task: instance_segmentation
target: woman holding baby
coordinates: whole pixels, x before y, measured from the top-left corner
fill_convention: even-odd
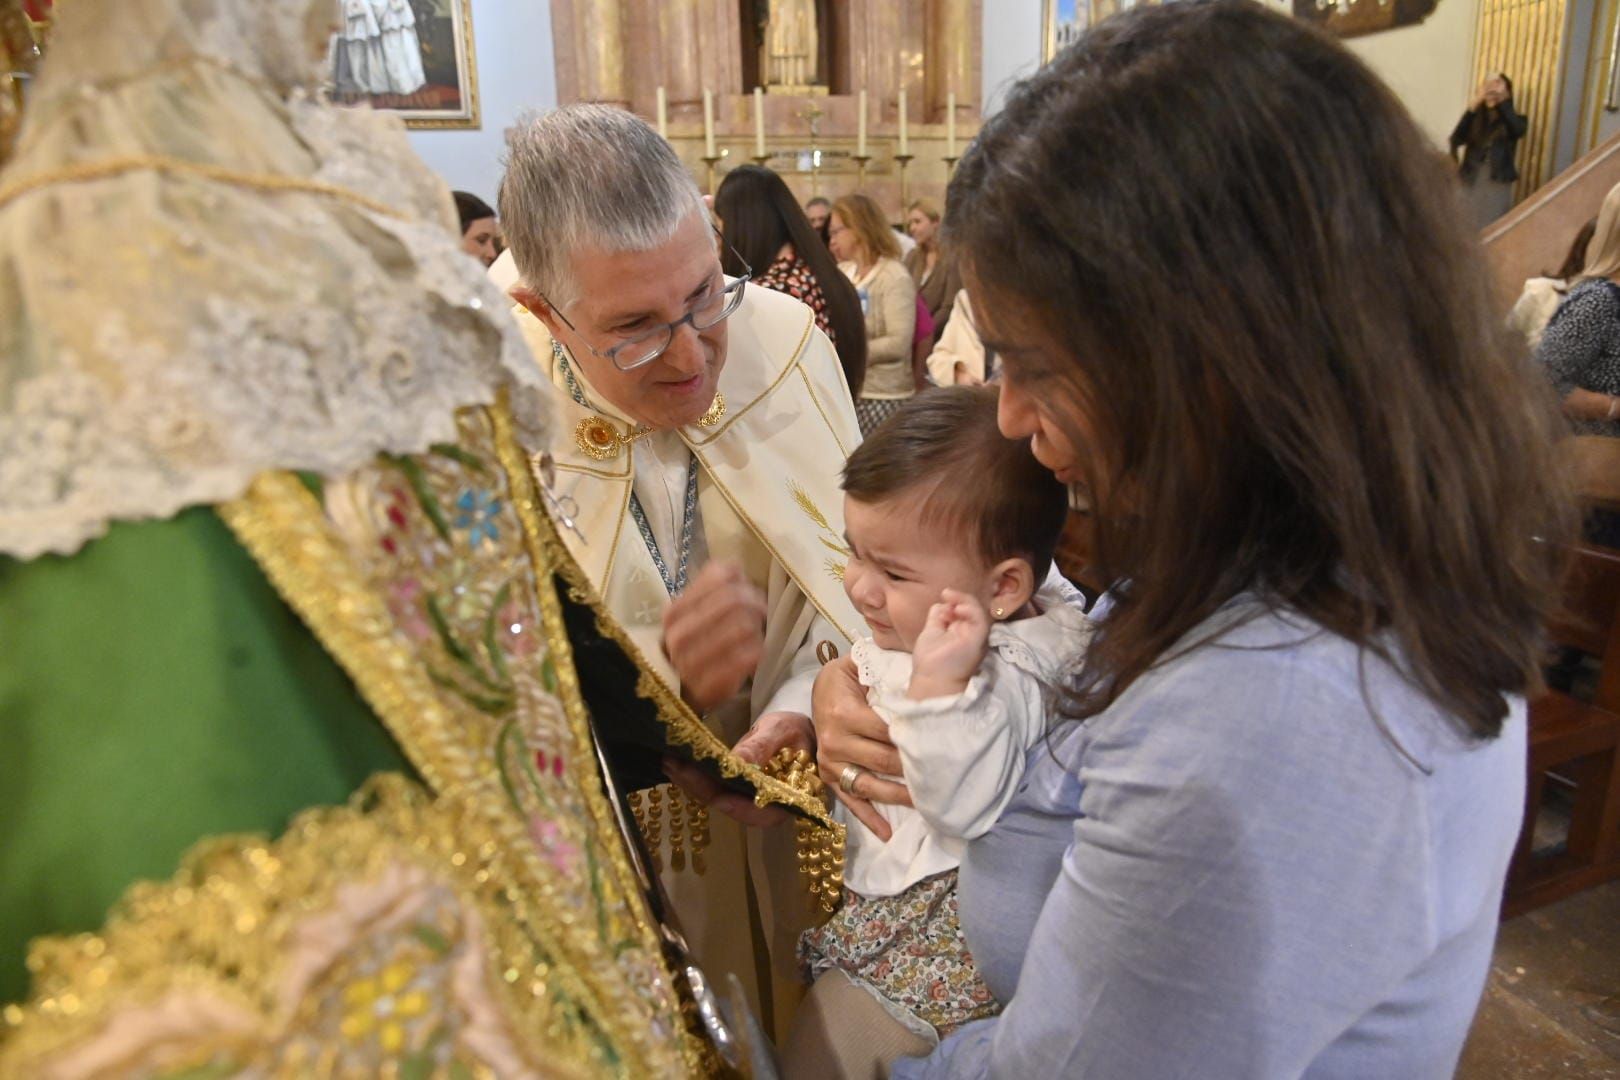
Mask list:
[[[905,1076],[1450,1077],[1487,976],[1502,884],[1523,807],[1525,696],[1536,684],[1543,611],[1555,596],[1558,541],[1570,534],[1550,400],[1499,336],[1462,213],[1421,133],[1391,94],[1339,44],[1298,23],[1235,0],[1139,9],[1106,22],[1022,85],[987,124],[950,184],[950,238],[983,302],[982,331],[1005,365],[999,408],[1002,434],[1024,442],[1061,482],[1086,489],[1097,521],[1096,551],[1108,581],[1094,636],[1065,678],[1012,798],[989,831],[965,843],[957,885],[962,935],[1000,1013],[947,1033],[923,1058],[901,1058],[892,1075]],[[888,822],[875,809],[907,801],[913,758],[869,705],[867,688],[847,659],[826,669],[816,689],[821,776],[879,836]],[[854,1052],[903,1031],[888,1045],[920,1052],[891,1010],[862,1010],[873,999],[839,971],[818,982],[803,1019]]]

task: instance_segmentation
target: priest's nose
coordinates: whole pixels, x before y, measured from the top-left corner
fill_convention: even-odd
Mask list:
[[[688,324],[677,328],[664,356],[670,367],[687,378],[703,371],[707,363],[701,335]]]

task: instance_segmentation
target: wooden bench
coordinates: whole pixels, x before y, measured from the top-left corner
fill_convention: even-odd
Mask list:
[[[1549,627],[1552,641],[1598,658],[1599,678],[1590,702],[1553,689],[1531,703],[1529,711],[1529,754],[1525,820],[1509,871],[1503,916],[1520,914],[1620,876],[1620,551],[1586,545],[1578,547],[1565,590],[1565,610]],[[1534,831],[1550,783],[1567,786],[1573,795],[1566,841],[1553,854],[1537,855],[1534,851]]]

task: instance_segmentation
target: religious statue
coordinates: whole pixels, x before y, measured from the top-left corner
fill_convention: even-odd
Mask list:
[[[499,294],[458,248],[448,191],[411,153],[396,117],[320,103],[318,58],[328,45],[327,0],[151,0],[139,5],[67,4],[0,187],[0,695],[10,751],[0,756],[8,817],[0,932],[0,1076],[68,1078],[119,1075],[677,1076],[749,1069],[750,1028],[727,1023],[664,908],[595,731],[604,720],[687,732],[689,757],[710,760],[754,794],[824,821],[824,808],[727,753],[676,700],[640,700],[635,653],[558,534],[575,527],[551,486],[549,392]]]
[[[758,4],[761,45],[760,79],[768,92],[802,94],[826,91],[826,73],[824,59],[825,46],[817,0],[763,0]]]

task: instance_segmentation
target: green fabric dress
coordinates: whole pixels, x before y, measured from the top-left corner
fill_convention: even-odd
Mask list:
[[[186,850],[205,837],[226,833],[279,833],[295,813],[312,806],[342,803],[371,773],[410,770],[401,753],[342,671],[280,598],[215,513],[199,507],[167,521],[114,525],[108,535],[68,558],[48,557],[26,563],[0,557],[0,1002],[19,1001],[27,992],[26,947],[33,936],[95,930],[111,906],[136,880],[169,878]]]

